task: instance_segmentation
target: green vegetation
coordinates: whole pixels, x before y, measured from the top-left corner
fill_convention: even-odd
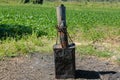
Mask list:
[[[101,57],[111,57],[112,55],[112,53],[108,51],[103,51],[95,49],[92,45],[84,45],[82,46],[78,46],[77,51],[82,55],[91,55]]]
[[[61,3],[55,2],[46,2],[42,5],[25,4],[0,4],[0,56],[17,56],[21,54],[24,54],[32,52],[36,52],[36,51],[41,52],[48,53],[46,52],[52,53],[52,48],[53,44],[55,44],[56,31],[55,26],[57,24],[55,7],[59,5]],[[68,2],[63,3],[66,5],[67,9],[66,16],[67,14],[67,19],[68,31],[74,40],[74,41],[78,42],[85,41],[93,41],[93,42],[105,39],[113,37],[112,38],[116,37],[120,35],[120,27],[119,29],[120,23],[120,6],[117,4],[120,4],[120,3],[115,4],[101,3],[88,3],[87,5],[84,3]],[[77,52],[85,55],[86,54],[106,57],[111,56],[111,52],[107,51],[102,51],[94,49],[91,45],[86,45],[88,46],[79,46],[77,50]]]

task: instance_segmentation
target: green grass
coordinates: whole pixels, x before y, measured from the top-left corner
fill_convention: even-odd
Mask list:
[[[57,24],[56,13],[56,6],[61,3],[56,2],[52,3],[48,2],[46,2],[42,5],[25,4],[0,4],[0,52],[0,56],[16,56],[20,54],[24,54],[37,51],[40,52],[49,53],[47,52],[52,53],[52,48],[53,44],[55,44],[56,31],[55,26]],[[116,4],[111,4],[105,5],[102,3],[88,3],[87,5],[83,3],[79,3],[73,2],[75,3],[63,3],[66,5],[67,11],[66,13],[67,17],[67,21],[68,31],[74,40],[79,42],[84,40],[85,41],[95,41],[112,37],[116,36],[115,37],[120,35],[120,6]],[[78,50],[77,49],[78,53],[94,55],[101,56],[110,56],[108,51],[100,51],[96,50],[91,46],[81,46]]]
[[[106,50],[107,51],[103,51],[95,49],[92,45],[81,45],[83,46],[78,46],[77,48],[77,52],[81,54],[82,55],[87,55],[91,56],[92,54],[92,56],[103,57],[111,57],[112,55],[112,53]]]

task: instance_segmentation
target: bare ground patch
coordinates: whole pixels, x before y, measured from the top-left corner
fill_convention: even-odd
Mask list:
[[[54,56],[51,54],[45,54],[35,53],[33,54],[27,55],[23,57],[20,57],[10,58],[0,61],[0,80],[57,80],[55,79],[54,68]],[[119,65],[106,59],[100,59],[96,57],[92,56],[79,56],[76,52],[76,80],[90,80],[88,79],[95,80],[117,80],[117,78],[120,79],[120,69]],[[74,80],[72,79],[67,79],[70,80]]]

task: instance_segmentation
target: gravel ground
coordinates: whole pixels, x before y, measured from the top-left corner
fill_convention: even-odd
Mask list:
[[[36,53],[28,55],[27,55],[23,57],[8,58],[0,61],[0,80],[57,80],[55,79],[54,66],[54,56],[51,54],[45,54]],[[111,60],[103,59],[99,59],[95,57],[91,56],[84,56],[80,57],[77,53],[76,56],[76,80],[120,80],[120,66],[115,63],[110,61]],[[67,79],[70,80],[75,80],[73,79]]]

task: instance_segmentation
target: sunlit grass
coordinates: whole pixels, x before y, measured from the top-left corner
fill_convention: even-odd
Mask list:
[[[35,51],[46,53],[52,53],[52,47],[55,43],[56,31],[55,26],[57,25],[56,12],[56,6],[60,5],[62,2],[61,3],[57,2],[46,2],[42,5],[25,4],[0,4],[0,28],[2,32],[0,34],[2,37],[0,41],[0,56],[16,56],[20,54],[24,54],[32,52],[37,52]],[[120,3],[112,3],[114,4],[106,3],[87,3],[69,2],[65,2],[64,3],[66,7],[67,11],[66,12],[66,17],[67,21],[68,31],[72,37],[73,40],[79,42],[84,40],[85,41],[93,41],[102,40],[110,37],[119,36],[120,34],[120,27],[119,29],[120,23],[120,6],[117,4],[120,4]],[[82,51],[82,53],[85,53],[93,55],[102,56],[110,56],[109,52],[105,51],[101,52],[102,51],[97,51],[91,46],[86,46],[79,49],[78,48],[78,53]],[[26,34],[20,34],[24,32]],[[12,35],[15,34],[14,36]],[[18,37],[21,36],[23,37]]]

